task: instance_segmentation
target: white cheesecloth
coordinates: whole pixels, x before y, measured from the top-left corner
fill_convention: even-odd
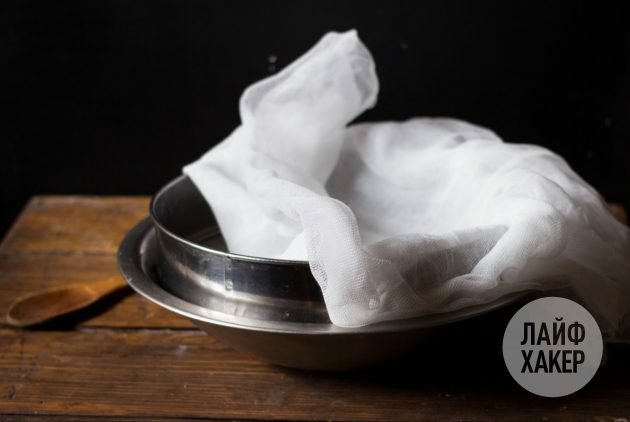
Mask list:
[[[489,302],[516,291],[571,288],[594,315],[609,340],[630,339],[630,231],[610,214],[598,193],[571,170],[561,157],[540,146],[504,143],[494,132],[462,121],[445,118],[414,118],[407,121],[347,125],[357,116],[375,104],[379,87],[373,59],[354,31],[326,34],[318,44],[284,70],[247,88],[239,101],[242,124],[226,139],[184,170],[212,207],[231,253],[307,261],[321,288],[332,323],[347,327],[458,309]]]

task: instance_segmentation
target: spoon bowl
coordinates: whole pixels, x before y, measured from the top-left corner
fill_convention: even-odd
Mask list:
[[[126,287],[126,281],[120,277],[113,277],[93,282],[79,283],[45,289],[28,294],[18,299],[10,305],[6,315],[7,324],[17,327],[27,327],[40,324],[63,315],[88,307],[100,299],[117,290]]]

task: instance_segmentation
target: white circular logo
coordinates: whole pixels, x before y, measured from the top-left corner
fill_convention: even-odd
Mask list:
[[[596,373],[601,361],[603,348],[601,332],[594,318],[584,307],[568,299],[557,297],[548,297],[535,300],[522,307],[512,318],[506,328],[503,340],[503,354],[507,368],[512,376],[523,388],[537,395],[548,397],[560,397],[574,393],[587,384]]]

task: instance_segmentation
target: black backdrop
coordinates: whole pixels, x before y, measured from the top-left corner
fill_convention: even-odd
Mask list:
[[[226,136],[238,124],[237,103],[244,87],[288,64],[328,31],[355,28],[374,55],[382,87],[378,106],[359,120],[403,119],[415,115],[455,116],[489,127],[510,142],[540,143],[563,155],[575,169],[609,199],[627,204],[630,197],[630,31],[628,6],[612,3],[476,1],[319,1],[93,1],[3,2],[0,26],[3,121],[1,129],[1,232],[6,228],[30,195],[40,193],[148,194],[179,173],[181,168]]]

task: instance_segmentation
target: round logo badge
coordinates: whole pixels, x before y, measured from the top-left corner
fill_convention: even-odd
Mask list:
[[[512,376],[523,388],[537,395],[548,397],[560,397],[574,393],[587,384],[596,373],[602,358],[603,344],[601,332],[594,318],[584,307],[571,300],[558,297],[548,297],[535,300],[522,307],[512,318],[506,328],[503,340],[503,354],[507,368]]]

